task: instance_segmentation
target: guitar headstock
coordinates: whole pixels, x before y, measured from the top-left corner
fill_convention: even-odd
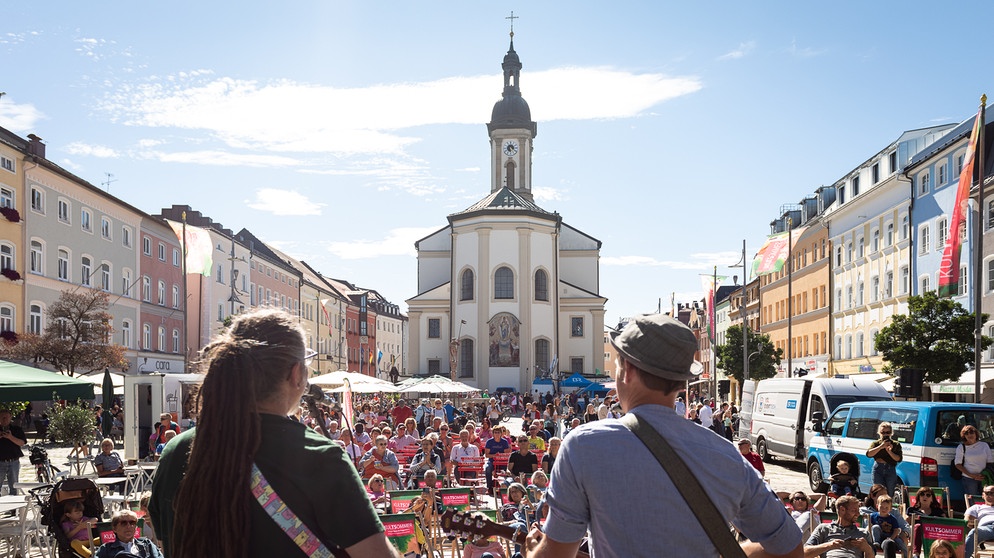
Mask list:
[[[492,536],[496,536],[512,540],[520,543],[524,541],[525,533],[521,531],[517,531],[513,528],[495,523],[479,515],[474,516],[471,512],[462,512],[449,509],[440,516],[440,525],[445,532],[465,538],[472,539],[488,538]]]

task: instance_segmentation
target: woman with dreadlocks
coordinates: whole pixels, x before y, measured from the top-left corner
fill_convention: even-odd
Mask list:
[[[295,318],[282,311],[265,309],[235,317],[231,327],[204,349],[202,358],[206,376],[199,395],[202,409],[197,427],[180,434],[165,449],[156,472],[149,509],[154,524],[162,534],[163,547],[169,558],[306,556],[399,557],[383,533],[383,528],[356,472],[341,446],[286,417],[298,404],[307,386],[307,354],[303,333]]]

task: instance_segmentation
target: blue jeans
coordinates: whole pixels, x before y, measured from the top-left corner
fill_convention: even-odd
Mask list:
[[[971,558],[975,546],[974,537],[979,537],[978,541],[982,542],[994,540],[994,524],[987,524],[971,530],[967,536],[964,546],[965,549],[964,558]]]
[[[875,462],[872,468],[872,482],[875,484],[880,484],[886,487],[888,495],[893,497],[898,478],[896,471],[896,465],[887,463]]]
[[[965,495],[980,495],[982,492],[983,482],[964,476],[961,479],[962,488]]]
[[[897,554],[901,553],[904,549],[904,544],[903,539],[898,538],[885,540],[882,528],[878,525],[871,526],[871,537],[875,544],[879,546],[886,558],[896,558]]]
[[[13,459],[9,461],[0,461],[0,490],[2,487],[5,477],[9,488],[9,495],[17,494],[13,484],[19,481],[20,459]]]

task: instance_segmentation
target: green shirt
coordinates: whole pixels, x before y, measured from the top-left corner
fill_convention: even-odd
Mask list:
[[[889,464],[896,465],[896,463],[903,460],[903,455],[901,445],[897,441],[891,440],[892,445],[891,452],[885,450],[881,450],[872,457],[876,460],[879,459]],[[873,449],[883,444],[883,440],[877,439],[872,442],[868,449],[868,452]],[[897,458],[896,460],[892,457],[890,453],[896,454]]]
[[[384,530],[379,520],[357,472],[346,456],[342,447],[301,424],[283,417],[262,414],[262,441],[255,462],[274,490],[294,513],[328,546],[335,545],[346,548]],[[179,435],[166,446],[155,474],[149,511],[167,558],[178,558],[171,551],[182,534],[174,533],[173,506],[186,466],[189,450],[197,429],[191,429]],[[253,503],[251,513],[250,556],[286,558],[305,555],[259,504]]]

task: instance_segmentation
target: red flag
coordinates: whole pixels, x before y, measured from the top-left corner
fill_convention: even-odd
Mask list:
[[[342,395],[343,397],[342,410],[344,419],[347,421],[347,428],[351,428],[355,417],[353,402],[353,397],[351,387],[349,380],[346,378],[344,379],[345,390]]]
[[[938,288],[938,296],[943,297],[949,297],[958,294],[959,282],[959,266],[961,246],[961,241],[959,231],[965,221],[970,189],[973,178],[976,146],[983,119],[983,107],[977,112],[960,176],[952,216],[949,225],[949,230],[940,265]]]

